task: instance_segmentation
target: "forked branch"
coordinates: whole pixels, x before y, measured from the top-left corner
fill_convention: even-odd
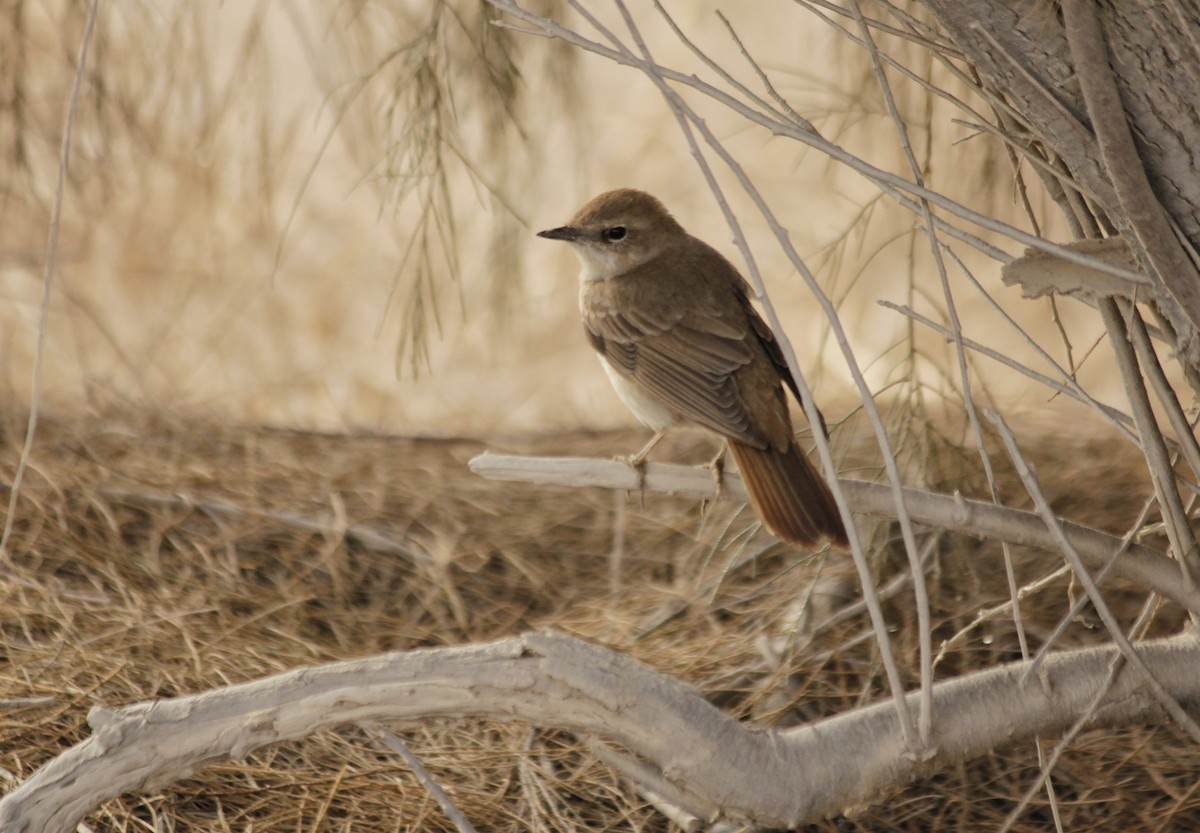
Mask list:
[[[0,828],[9,833],[68,833],[100,803],[127,792],[157,790],[215,761],[240,758],[265,745],[300,738],[348,723],[478,717],[563,728],[597,736],[624,747],[639,759],[627,772],[655,792],[670,795],[698,818],[742,820],[769,827],[792,827],[874,802],[915,778],[1028,736],[1062,731],[1086,708],[1107,675],[1115,648],[1090,649],[1054,655],[1045,663],[1040,685],[1021,685],[1023,662],[939,683],[933,690],[938,721],[935,748],[926,760],[908,758],[894,705],[888,700],[784,732],[740,724],[705,701],[697,690],[614,651],[559,634],[529,634],[486,645],[410,651],[308,668],[197,695],[91,712],[93,735],[50,762],[0,802]],[[1166,690],[1189,710],[1200,706],[1200,642],[1178,638],[1138,645],[1139,653]],[[1162,719],[1156,702],[1131,675],[1121,674],[1097,712],[1093,726]]]

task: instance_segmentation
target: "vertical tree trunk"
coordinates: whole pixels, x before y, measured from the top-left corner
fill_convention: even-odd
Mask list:
[[[1176,351],[1193,370],[1200,368],[1200,274],[1197,269],[1200,237],[1200,8],[1192,2],[1132,3],[1121,0],[1015,4],[1002,0],[926,0],[926,5],[994,93],[1018,131],[1027,132],[1027,147],[1063,171],[1063,178],[1047,184],[1085,237],[1119,232],[1157,288],[1154,304],[1176,333]],[[1125,129],[1114,113],[1100,110],[1087,88],[1114,84],[1132,138],[1123,161],[1105,137]],[[1121,178],[1140,178],[1149,185],[1139,200]],[[1085,205],[1092,217],[1080,221],[1079,208]],[[1130,158],[1141,171],[1130,171]],[[1157,222],[1161,233],[1150,233]]]

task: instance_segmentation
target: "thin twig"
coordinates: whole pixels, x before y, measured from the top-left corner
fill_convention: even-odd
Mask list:
[[[415,564],[432,562],[429,554],[389,536],[367,524],[355,523],[343,526],[330,524],[306,515],[289,512],[250,510],[225,501],[195,499],[185,495],[148,490],[134,490],[112,487],[101,487],[97,492],[102,498],[138,506],[169,507],[199,511],[212,517],[239,519],[257,517],[296,531],[341,537],[356,543],[365,550],[402,557]]]
[[[935,659],[935,666],[941,662],[947,655],[948,650],[985,622],[1009,612],[1013,604],[1013,599],[979,611],[973,620],[943,642]],[[1041,591],[1057,580],[1071,572],[1070,566],[1064,564],[1052,572],[1034,581],[1020,587],[1018,591],[1019,598],[1024,599]]]
[[[956,45],[947,40],[938,38],[937,32],[896,6],[888,5],[889,10],[911,27],[907,30],[891,26],[878,19],[868,19],[869,25],[880,32],[909,42],[929,52],[940,53],[960,60],[963,56]],[[839,26],[828,17],[816,11],[816,7],[843,17],[850,17],[851,13],[837,4],[826,0],[797,0],[805,9],[845,35],[856,43],[862,45],[846,27]]]
[[[26,432],[12,486],[8,509],[0,542],[0,563],[10,563],[8,545],[14,526],[19,494],[34,442],[38,420],[42,369],[45,351],[45,341],[49,326],[49,312],[63,200],[70,153],[73,126],[86,65],[89,45],[94,28],[99,0],[92,0],[89,6],[76,62],[76,69],[71,89],[60,148],[58,170],[51,213],[43,277],[43,289],[40,307],[38,332],[32,374],[29,415]]]
[[[402,758],[420,783],[434,799],[447,817],[455,826],[459,833],[477,833],[475,828],[446,792],[402,739],[381,724],[371,723],[362,725],[364,729],[374,736],[382,743]]]
[[[1106,262],[1036,236],[970,208],[937,192],[918,186],[909,180],[873,165],[818,135],[802,130],[789,122],[773,119],[695,76],[641,59],[628,52],[593,41],[554,21],[529,12],[512,0],[488,0],[493,6],[537,28],[541,36],[558,39],[614,61],[692,88],[777,135],[785,136],[812,147],[863,176],[914,212],[920,210],[912,198],[924,197],[932,204],[980,228],[995,232],[1022,244],[1113,276],[1135,281],[1145,279],[1139,272]],[[967,243],[997,261],[1006,263],[1013,259],[1010,255],[985,241],[939,219],[939,229]],[[499,21],[495,24],[507,28],[507,22]]]
[[[1060,756],[1070,745],[1081,731],[1091,722],[1104,698],[1108,695],[1125,665],[1125,656],[1118,653],[1112,659],[1107,677],[1097,689],[1097,694],[1078,718],[1072,727],[1061,737],[1048,758],[1042,761],[1039,776],[1027,789],[1021,800],[1010,813],[1005,822],[997,833],[1007,833],[1020,815],[1044,783],[1050,788],[1050,775]],[[1130,639],[1141,640],[1157,605],[1157,600],[1153,597],[1148,597],[1130,630]],[[1041,760],[1041,750],[1039,745],[1039,760]]]
[[[1085,594],[1075,599],[1071,607],[1059,620],[1055,628],[1045,639],[1025,672],[1023,682],[1038,674],[1043,664],[1053,651],[1071,623],[1075,622],[1082,613],[1083,609],[1090,601],[1088,596]],[[1120,555],[1126,550],[1143,527],[1150,512],[1157,504],[1156,498],[1152,497],[1145,501],[1137,519],[1133,523],[1122,540],[1121,546],[1114,551],[1110,560],[1101,566],[1095,577],[1096,586],[1101,586]]]
[[[1059,382],[1024,365],[1007,355],[964,336],[962,342],[964,346],[1010,368],[1058,393],[1064,394],[1090,406],[1107,419],[1112,426],[1131,442],[1137,444],[1137,437],[1130,428],[1134,423],[1133,418],[1117,409],[1096,400],[1089,394],[1066,372],[1062,371],[1063,382]],[[955,338],[950,330],[910,308],[887,301],[880,300],[879,305],[910,318],[939,333],[949,341]],[[1056,368],[1062,369],[1050,359]]]
[[[657,810],[687,833],[697,833],[708,830],[700,818],[710,813],[707,808],[697,807],[694,799],[685,792],[677,789],[655,767],[640,759],[617,750],[601,739],[586,736],[581,739],[590,752],[601,762],[615,769],[626,777],[637,792],[645,797]]]
[[[626,494],[615,490],[613,497],[614,503],[612,519],[612,539],[609,555],[609,585],[611,600],[615,604],[620,595],[621,590],[627,528],[626,515]]]
[[[932,694],[933,668],[932,627],[928,591],[914,541],[910,547],[907,537],[913,533],[902,524],[900,529],[905,536],[906,551],[914,577],[914,594],[917,608],[921,691],[920,729],[922,745],[928,747],[932,742]],[[974,408],[961,338],[962,332],[952,297],[931,208],[924,198],[919,200],[927,236],[941,281],[956,339],[964,397],[970,422],[975,429],[980,451],[991,483],[991,470]],[[856,0],[851,0],[850,6],[870,55],[875,74],[914,181],[921,187],[925,187],[924,176],[912,148],[907,129],[900,115],[870,29]],[[1006,561],[1011,561],[1005,547]]]
[[[721,20],[743,57],[759,78],[760,82],[774,101],[781,107],[790,119],[800,127],[816,132],[816,128],[810,121],[799,114],[782,95],[778,92],[765,71],[749,52],[729,20],[719,9],[715,14]]]
[[[1152,343],[1144,320],[1137,307],[1119,300],[1118,305],[1124,317],[1129,320],[1129,330],[1138,358],[1139,365],[1144,371],[1176,435],[1179,446],[1193,473],[1193,478],[1200,481],[1200,448],[1179,399],[1166,376]]]
[[[785,112],[775,107],[740,82],[702,50],[685,34],[674,19],[658,0],[654,0],[654,8],[664,19],[675,35],[694,55],[732,87],[758,106],[769,112],[776,118],[785,118]],[[815,131],[813,125],[801,117],[788,107],[787,117],[799,124]],[[718,11],[717,16],[723,21],[733,37],[736,43],[740,44],[727,20]],[[788,106],[781,99],[777,99],[784,106]],[[765,79],[760,70],[760,77]],[[768,89],[772,89],[768,83]]]

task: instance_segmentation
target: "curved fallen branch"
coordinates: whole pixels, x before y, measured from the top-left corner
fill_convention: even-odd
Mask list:
[[[96,733],[48,763],[0,802],[0,828],[9,833],[66,833],[103,801],[130,791],[155,791],[216,761],[241,757],[266,744],[296,739],[349,722],[479,717],[558,727],[600,736],[636,754],[625,771],[702,819],[730,818],[773,827],[791,827],[874,802],[915,778],[1023,738],[1062,731],[1089,706],[1118,652],[1108,647],[1052,655],[1043,666],[1040,686],[1019,683],[1026,663],[1017,663],[940,683],[934,688],[936,750],[925,761],[907,758],[893,703],[886,701],[791,730],[777,731],[740,724],[707,703],[695,689],[615,651],[560,634],[530,634],[485,645],[410,651],[308,668],[188,697],[142,703],[116,710],[94,709],[88,718]],[[1162,687],[1190,710],[1200,705],[1200,641],[1177,638],[1140,644],[1138,650]],[[1093,726],[1162,719],[1156,701],[1130,674],[1121,673],[1097,712]]]
[[[991,503],[905,488],[904,502],[914,522],[986,539],[1057,551],[1058,545],[1036,513],[999,506]],[[1122,539],[1091,528],[1060,519],[1061,528],[1088,568],[1099,571],[1119,552],[1110,572],[1158,593],[1189,610],[1200,613],[1200,591],[1186,588],[1177,562],[1151,547],[1131,542],[1122,553]],[[469,467],[485,478],[571,486],[594,486],[612,489],[638,490],[638,472],[622,461],[585,458],[554,458],[510,456],[485,453],[470,460]],[[707,499],[717,498],[747,500],[738,473],[725,471],[719,496],[710,470],[691,466],[648,463],[643,486],[648,491]],[[856,480],[841,479],[841,483],[854,513],[894,519],[895,510],[889,486]]]

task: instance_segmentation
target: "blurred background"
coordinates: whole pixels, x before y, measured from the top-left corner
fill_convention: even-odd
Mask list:
[[[47,409],[150,410],[291,427],[432,434],[523,432],[631,424],[579,332],[575,257],[534,232],[563,222],[596,192],[629,185],[656,193],[688,229],[742,265],[723,217],[661,95],[641,73],[565,46],[491,26],[495,11],[476,1],[366,3],[117,4],[101,6],[77,114],[45,342],[41,400]],[[876,303],[893,300],[944,322],[945,304],[917,218],[853,173],[696,95],[687,95],[764,193],[839,311],[873,391],[889,402],[953,400],[959,372],[946,342]],[[47,236],[62,129],[87,4],[9,2],[0,34],[0,386],[9,401],[28,402],[39,321]],[[863,52],[811,7],[757,1],[741,3],[725,24],[714,2],[676,3],[668,10],[693,43],[756,91],[764,88],[730,32],[746,45],[781,95],[828,138],[879,167],[909,176],[894,128]],[[956,108],[895,73],[896,95],[929,186],[986,213],[1028,229],[1004,150]],[[836,416],[853,408],[855,393],[822,313],[731,175],[718,170],[817,398]],[[960,246],[959,255],[985,289],[1065,365],[1077,361],[1081,382],[1104,394],[1109,362],[1086,358],[1100,331],[1091,314],[1061,300],[1062,336],[1045,301],[1025,301],[999,281],[999,264]],[[960,270],[950,274],[965,332],[1022,360],[1037,363]],[[1051,394],[983,360],[975,382],[992,405],[1039,412]],[[651,51],[663,63],[722,84],[656,12],[635,10]],[[892,43],[890,53],[953,93],[956,82],[919,51]],[[1027,197],[1046,237],[1066,239],[1032,176]],[[581,18],[561,3],[532,6],[577,26]],[[596,13],[616,29],[622,21],[606,3]]]

